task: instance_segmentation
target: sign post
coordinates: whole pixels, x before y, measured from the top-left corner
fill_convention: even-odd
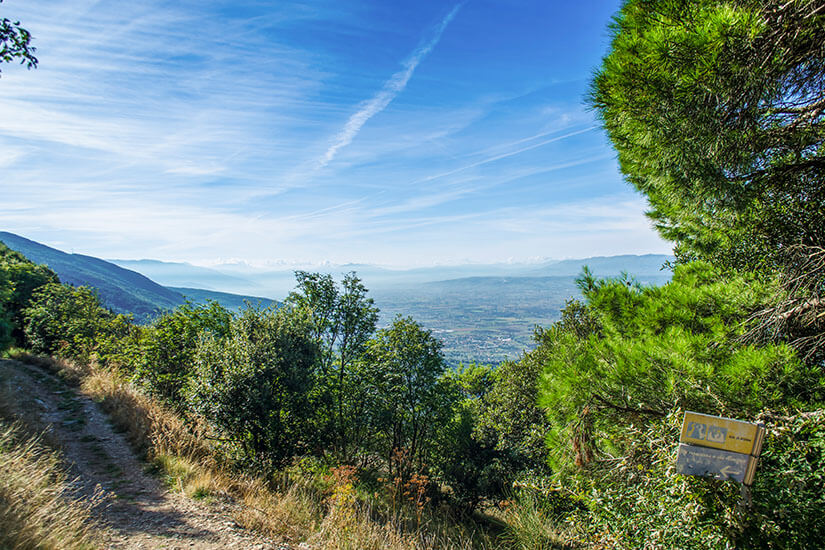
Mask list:
[[[746,422],[688,411],[685,415],[682,428],[677,463],[677,470],[680,474],[710,477],[727,480],[733,480],[743,484],[743,489],[752,485],[765,434],[765,425]]]

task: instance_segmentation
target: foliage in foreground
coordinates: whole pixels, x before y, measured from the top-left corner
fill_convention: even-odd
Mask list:
[[[28,435],[19,426],[0,419],[0,548],[25,550],[32,549],[55,550],[91,550],[98,547],[93,527],[89,521],[89,512],[87,507],[71,497],[68,483],[58,455],[53,451],[47,450],[39,440]]]
[[[37,58],[33,55],[36,49],[31,43],[32,36],[28,30],[20,26],[19,22],[4,17],[0,19],[0,62],[11,62],[17,60],[29,69],[37,67],[38,62]]]
[[[663,548],[812,548],[825,534],[814,522],[825,513],[825,501],[815,490],[825,469],[823,410],[825,387],[822,370],[799,360],[792,349],[785,344],[748,345],[739,338],[747,329],[749,313],[770,296],[770,288],[750,277],[722,275],[705,263],[678,265],[670,284],[656,288],[641,288],[621,280],[596,281],[586,276],[581,282],[587,306],[576,324],[560,324],[546,332],[541,346],[546,354],[541,396],[553,426],[549,438],[556,473],[554,482],[574,511],[559,516],[574,523],[583,538],[609,546]],[[753,507],[741,508],[738,484],[676,475],[675,463],[682,417],[685,409],[767,423],[769,433],[753,490]]]
[[[825,72],[825,5],[815,0],[632,0],[625,2],[614,23],[611,49],[593,82],[592,103],[601,115],[627,180],[650,199],[651,215],[664,237],[676,243],[677,253],[739,268],[772,267],[793,259],[783,255],[792,245],[825,246],[825,188],[821,185],[825,174],[825,96],[822,85]]]

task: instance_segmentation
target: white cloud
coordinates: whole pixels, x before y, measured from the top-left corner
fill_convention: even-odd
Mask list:
[[[433,36],[417,48],[403,64],[404,68],[393,75],[376,95],[362,104],[361,108],[355,113],[350,118],[318,163],[319,169],[327,166],[335,157],[339,150],[350,144],[367,121],[387,107],[397,95],[403,91],[420,62],[430,53],[437,44],[447,26],[457,14],[462,5],[458,4],[446,15],[435,29]]]

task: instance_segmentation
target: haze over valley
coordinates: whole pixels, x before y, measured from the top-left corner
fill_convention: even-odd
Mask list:
[[[387,326],[396,315],[411,316],[433,331],[444,343],[445,356],[451,364],[474,362],[494,364],[508,358],[513,359],[534,346],[532,336],[536,325],[546,327],[556,321],[567,300],[581,296],[575,282],[585,265],[598,277],[616,277],[625,272],[641,284],[663,284],[669,280],[670,272],[662,267],[672,256],[650,254],[514,263],[449,265],[409,269],[391,269],[373,265],[353,264],[312,266],[304,269],[331,274],[339,279],[342,274],[353,271],[361,278],[381,311],[381,324]],[[184,263],[163,262],[152,260],[110,260],[116,265],[137,271],[168,287],[194,287],[265,296],[281,301],[294,287],[295,281],[293,269],[268,270],[239,263],[218,265],[206,268]]]
[[[585,264],[597,277],[616,277],[626,272],[641,284],[663,284],[669,280],[670,272],[662,267],[672,257],[652,254],[643,256],[629,255],[569,260],[548,260],[529,263],[473,264],[410,269],[391,269],[361,264],[327,265],[310,268],[339,278],[352,270],[362,279],[380,311],[380,326],[388,326],[397,315],[414,318],[443,341],[445,358],[452,365],[474,362],[496,364],[506,359],[514,359],[534,346],[532,336],[536,326],[547,327],[559,318],[559,313],[569,299],[581,296],[575,282]],[[288,269],[268,270],[237,263],[207,267],[153,260],[103,260],[78,254],[67,254],[11,233],[0,232],[0,241],[55,270],[65,282],[97,288],[104,302],[117,311],[135,314],[137,320],[150,321],[157,312],[170,309],[188,299],[199,303],[212,299],[231,309],[242,307],[245,300],[263,306],[283,301],[295,285],[294,271]]]

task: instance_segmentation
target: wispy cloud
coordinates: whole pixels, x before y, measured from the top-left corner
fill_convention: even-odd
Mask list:
[[[350,144],[367,121],[374,116],[382,111],[404,90],[418,65],[436,46],[446,28],[459,11],[463,4],[458,4],[444,17],[434,30],[432,36],[417,48],[403,64],[403,69],[395,73],[375,96],[363,103],[360,109],[350,117],[344,127],[336,137],[319,162],[319,168],[323,168],[335,158],[339,150]]]
[[[532,150],[566,139],[595,130],[598,126],[591,126],[586,128],[567,133],[550,139],[545,140],[511,151],[494,155],[483,159],[451,170],[422,178],[413,183],[420,183],[430,181],[455,174],[466,170],[520,154]],[[530,138],[526,138],[512,143],[515,144],[520,143],[543,136],[545,134],[539,134]]]
[[[41,64],[35,72],[16,65],[4,66],[0,89],[0,227],[63,248],[105,257],[153,257],[165,260],[240,256],[247,260],[321,261],[426,264],[465,258],[486,262],[507,257],[603,253],[610,244],[618,251],[655,249],[657,238],[643,215],[643,203],[617,200],[617,189],[626,190],[604,137],[593,129],[593,115],[580,107],[581,91],[548,76],[570,73],[571,58],[557,68],[546,43],[548,18],[530,18],[500,2],[397,3],[316,0],[163,2],[159,0],[32,0],[0,4],[33,32]],[[548,14],[547,2],[531,0],[524,7]],[[585,80],[590,60],[568,76]],[[439,81],[437,86],[414,86],[425,77]],[[415,103],[401,102],[415,88]],[[607,208],[603,216],[585,206]]]

